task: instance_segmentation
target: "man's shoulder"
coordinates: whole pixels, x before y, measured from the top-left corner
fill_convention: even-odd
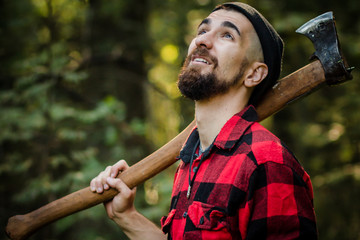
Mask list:
[[[281,140],[274,134],[266,128],[259,123],[258,122],[254,122],[247,130],[244,135],[244,136],[248,135],[248,137],[251,137],[251,141],[249,144],[255,148],[255,150],[259,148],[265,148],[270,147],[274,144],[280,144],[281,146]]]
[[[250,145],[251,149],[254,159],[258,165],[265,164],[271,162],[288,165],[288,166],[293,167],[300,164],[299,163],[292,151],[284,144],[284,142],[271,132],[260,124],[259,123],[255,123],[251,125],[251,126],[248,132],[251,136],[251,141]]]

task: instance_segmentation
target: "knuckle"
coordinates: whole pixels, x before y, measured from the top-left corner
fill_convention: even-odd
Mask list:
[[[126,166],[127,165],[126,161],[122,159],[123,160],[121,160],[118,162],[119,166]]]
[[[93,178],[90,182],[90,186],[94,186],[95,184],[95,180]]]
[[[94,185],[99,181],[97,176],[96,178],[92,179],[91,184],[95,184]]]

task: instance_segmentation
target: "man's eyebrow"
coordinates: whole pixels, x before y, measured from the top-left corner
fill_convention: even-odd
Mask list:
[[[221,25],[224,27],[232,28],[233,29],[237,32],[240,37],[241,35],[239,30],[236,26],[236,25],[231,22],[227,21],[224,21]]]
[[[211,19],[207,18],[203,19],[205,20],[201,20],[203,21],[199,24],[198,28],[201,28],[199,27],[205,24],[207,25],[211,23]]]
[[[241,35],[239,30],[236,26],[236,25],[229,21],[224,21],[221,25],[221,26],[226,27],[233,29],[237,32],[240,37]],[[203,25],[207,25],[211,24],[211,19],[207,18],[206,18],[199,24],[198,28],[199,28]]]

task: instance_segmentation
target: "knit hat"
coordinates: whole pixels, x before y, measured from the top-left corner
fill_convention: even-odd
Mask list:
[[[259,38],[261,44],[264,57],[264,62],[268,67],[268,75],[260,84],[256,86],[249,100],[249,104],[256,105],[267,90],[273,86],[279,77],[281,70],[283,47],[284,44],[280,36],[267,20],[254,8],[246,4],[238,2],[230,2],[219,5],[212,12],[222,9],[231,9],[239,12],[243,14],[252,24]]]

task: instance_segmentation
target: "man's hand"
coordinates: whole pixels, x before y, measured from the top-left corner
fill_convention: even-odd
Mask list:
[[[107,213],[110,219],[118,218],[121,214],[130,213],[131,211],[135,211],[134,200],[136,192],[136,188],[130,190],[124,182],[117,178],[118,174],[125,170],[129,168],[128,164],[123,160],[121,160],[112,166],[108,166],[107,168],[91,181],[90,185],[90,189],[94,192],[101,193],[107,190],[111,187],[116,189],[119,193],[110,201],[104,203]]]
[[[125,160],[121,160],[112,166],[108,166],[107,168],[91,181],[90,186],[91,191],[96,192],[100,194],[111,188],[115,188],[119,193],[111,200],[105,203],[104,204],[108,215],[124,232],[130,239],[137,239],[144,240],[142,239],[157,240],[166,239],[166,237],[156,225],[139,213],[136,210],[134,206],[134,200],[137,188],[131,189],[120,179],[116,178],[121,172],[126,171],[129,167]]]

